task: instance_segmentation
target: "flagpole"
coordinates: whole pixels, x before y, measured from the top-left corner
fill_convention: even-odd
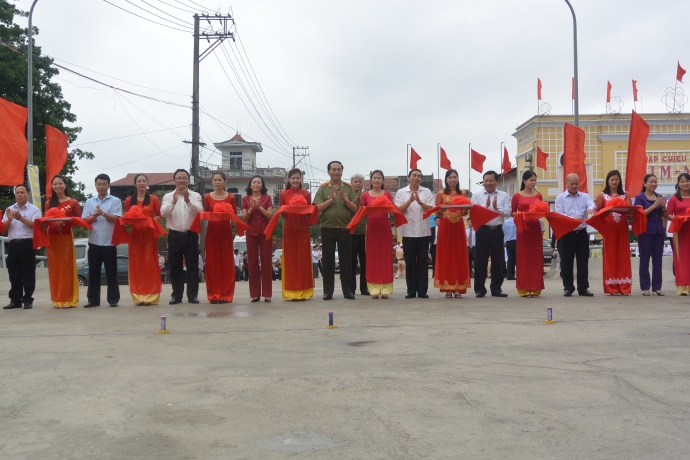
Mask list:
[[[471,169],[472,171],[471,164],[471,143],[469,143],[468,152],[468,189],[470,196],[471,194]]]
[[[436,178],[440,179],[440,143],[438,143],[437,146],[437,173],[438,177]],[[434,182],[434,186],[436,185]]]
[[[506,142],[501,142],[500,152],[500,156],[501,160],[500,162],[502,174],[501,175],[502,182],[501,187],[502,190],[505,191],[504,188],[504,179],[505,173],[503,170],[503,147],[505,143]]]
[[[573,19],[573,39],[574,61],[574,88],[573,92],[574,98],[574,125],[579,127],[579,106],[578,75],[577,41],[577,27],[576,16],[573,8],[569,0],[564,0],[567,4],[571,11]]]
[[[407,144],[406,151],[406,159],[405,174],[406,176],[408,171],[409,173],[409,148],[411,145],[412,144]]]

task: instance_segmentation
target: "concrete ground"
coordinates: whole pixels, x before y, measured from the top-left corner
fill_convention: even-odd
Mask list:
[[[404,282],[398,280],[391,300],[375,300],[358,296],[356,301],[345,301],[337,290],[334,301],[321,301],[320,279],[314,301],[249,303],[247,282],[238,283],[235,303],[167,306],[171,287],[165,286],[161,306],[133,307],[125,285],[120,307],[57,310],[50,307],[47,281],[40,281],[34,310],[0,311],[0,459],[273,459],[286,458],[391,459],[426,458],[531,459],[688,458],[690,449],[690,298],[674,296],[672,281],[665,284],[666,297],[642,297],[637,284],[631,297],[604,297],[595,261],[591,287],[597,296],[564,298],[559,279],[547,280],[545,294],[539,299],[518,299],[512,281],[504,284],[508,299],[476,298],[469,293],[461,299],[446,299],[434,289],[429,300],[404,300]],[[169,335],[155,334],[161,314],[168,316]],[[544,325],[547,306],[553,307],[556,325]],[[338,329],[326,329],[328,311],[334,311]]]

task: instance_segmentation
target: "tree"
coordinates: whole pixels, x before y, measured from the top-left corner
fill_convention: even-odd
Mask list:
[[[76,122],[76,116],[70,112],[71,106],[63,97],[60,85],[50,80],[60,73],[49,57],[41,56],[41,48],[33,44],[33,58],[34,164],[39,167],[40,184],[46,184],[45,169],[45,124],[49,124],[67,134],[70,143],[74,142],[81,131],[81,127],[65,125]],[[14,23],[14,16],[28,16],[27,12],[18,9],[6,0],[0,0],[0,76],[0,97],[22,106],[27,107],[27,83],[26,78],[28,42],[28,30]],[[67,161],[61,173],[67,176],[70,194],[80,202],[85,200],[83,183],[73,181],[71,177],[78,169],[76,165],[76,159],[93,159],[95,154],[79,149],[74,149],[69,152]],[[10,188],[0,187],[0,208],[4,209],[15,200]],[[38,36],[38,28],[33,27],[33,35]]]

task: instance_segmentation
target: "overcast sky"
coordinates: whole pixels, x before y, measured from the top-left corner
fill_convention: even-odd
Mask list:
[[[265,94],[289,141],[272,139],[278,134],[249,88],[251,99],[272,130],[265,127],[240,88],[224,53],[211,54],[200,65],[201,106],[232,129],[201,114],[202,139],[210,146],[234,135],[236,129],[265,145],[257,159],[259,166],[291,166],[291,141],[310,148],[312,168],[306,168],[312,179],[326,180],[326,163],[336,158],[344,163],[346,175],[381,168],[386,175],[406,174],[405,147],[409,142],[424,159],[418,164],[425,173],[436,173],[436,143],[441,143],[460,174],[463,188],[467,183],[468,143],[489,157],[484,168],[499,168],[500,143],[505,141],[512,157],[516,152],[515,128],[537,113],[536,83],[541,77],[543,100],[551,104],[551,114],[571,114],[571,77],[573,73],[572,18],[566,3],[560,0],[412,1],[389,0],[341,1],[201,0],[197,3],[225,12],[232,8],[242,43]],[[34,23],[41,31],[36,40],[44,53],[62,60],[57,62],[117,87],[180,104],[191,104],[193,38],[190,33],[173,30],[140,19],[101,0],[41,0],[35,8]],[[639,95],[638,112],[666,112],[661,100],[666,88],[674,84],[677,60],[690,71],[690,29],[684,26],[690,14],[690,2],[663,0],[572,0],[578,17],[580,113],[604,113],[607,79],[613,84],[612,96],[621,96],[626,114],[633,108],[631,79],[638,80]],[[190,165],[191,149],[182,139],[191,140],[191,110],[120,93],[63,71],[58,79],[83,131],[73,146],[94,152],[96,160],[80,162],[78,179],[90,186],[96,173],[107,172],[114,181],[131,172],[167,172]],[[190,0],[110,0],[113,4],[165,24],[172,25],[139,9],[134,4],[174,21],[172,17],[152,8],[146,2],[192,25],[192,10],[203,10]],[[225,48],[236,70],[242,72],[234,53],[242,49],[238,42]],[[201,159],[211,164],[221,164],[218,152],[202,151]],[[102,142],[96,141],[157,130],[161,132]],[[239,98],[219,64],[219,59],[243,97]],[[16,1],[19,8],[28,10],[31,0]]]

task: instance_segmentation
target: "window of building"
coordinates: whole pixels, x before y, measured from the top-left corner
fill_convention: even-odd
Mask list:
[[[242,170],[242,152],[227,152],[226,154],[228,161],[228,170]]]

